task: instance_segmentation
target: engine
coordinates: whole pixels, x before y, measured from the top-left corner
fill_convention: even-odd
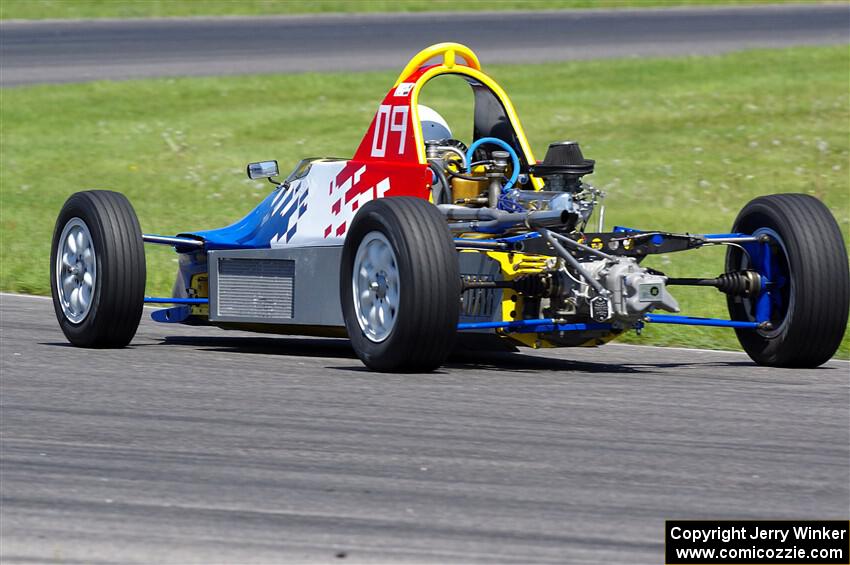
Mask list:
[[[544,265],[531,272],[500,283],[468,283],[467,288],[485,288],[489,286],[513,289],[522,299],[522,319],[551,318],[555,320],[609,322],[616,328],[626,329],[653,310],[679,311],[678,304],[666,289],[667,276],[641,266],[636,258],[609,253],[585,244],[583,236],[592,215],[604,194],[583,181],[583,176],[593,173],[595,162],[584,157],[577,142],[569,141],[550,144],[544,161],[528,166],[529,175],[543,180],[543,190],[535,190],[528,175],[518,175],[516,156],[507,151],[494,150],[486,153],[482,147],[472,153],[455,139],[427,142],[427,155],[434,178],[434,197],[456,233],[489,233],[503,237],[535,230],[540,237],[526,240],[522,245],[524,252],[536,257],[547,256]],[[598,232],[603,230],[603,208],[600,204]]]

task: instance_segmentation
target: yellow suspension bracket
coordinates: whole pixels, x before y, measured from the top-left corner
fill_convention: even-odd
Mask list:
[[[548,267],[547,262],[552,258],[542,255],[537,255],[512,252],[487,252],[488,256],[500,264],[504,280],[513,280],[519,276],[539,273]],[[502,321],[510,321],[522,319],[523,303],[522,295],[510,289],[504,289],[502,301]],[[539,333],[512,333],[497,329],[498,333],[522,345],[534,348],[549,347],[556,346],[541,338]]]
[[[208,273],[198,273],[193,275],[190,282],[189,292],[190,298],[209,298]],[[209,317],[209,304],[191,304],[190,309],[191,315]]]

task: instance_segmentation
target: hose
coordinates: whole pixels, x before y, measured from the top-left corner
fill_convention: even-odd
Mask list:
[[[441,189],[434,194],[434,204],[444,204],[452,202],[452,193],[451,186],[441,166],[433,161],[429,161],[429,167],[436,178],[441,185]]]
[[[507,143],[500,139],[492,137],[483,137],[473,142],[468,149],[466,155],[466,159],[467,163],[472,163],[474,151],[483,144],[487,143],[496,145],[507,151],[510,155],[512,160],[512,174],[502,189],[503,193],[510,189],[517,181],[520,173],[520,162],[516,151]],[[467,164],[467,173],[471,172],[470,166]]]
[[[466,180],[475,181],[486,181],[488,177],[482,176],[476,176],[466,175],[458,173],[451,171],[446,171],[448,175],[454,178],[458,178]]]

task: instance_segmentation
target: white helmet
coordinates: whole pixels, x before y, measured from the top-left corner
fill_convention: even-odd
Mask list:
[[[423,141],[449,139],[453,137],[448,124],[442,116],[430,107],[420,104],[418,106],[418,112],[423,134]]]

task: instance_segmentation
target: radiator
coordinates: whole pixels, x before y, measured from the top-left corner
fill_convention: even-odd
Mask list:
[[[277,259],[229,258],[222,257],[218,260],[217,309],[216,316],[221,317],[232,317],[261,319],[290,319],[294,317],[294,295],[295,261]]]

